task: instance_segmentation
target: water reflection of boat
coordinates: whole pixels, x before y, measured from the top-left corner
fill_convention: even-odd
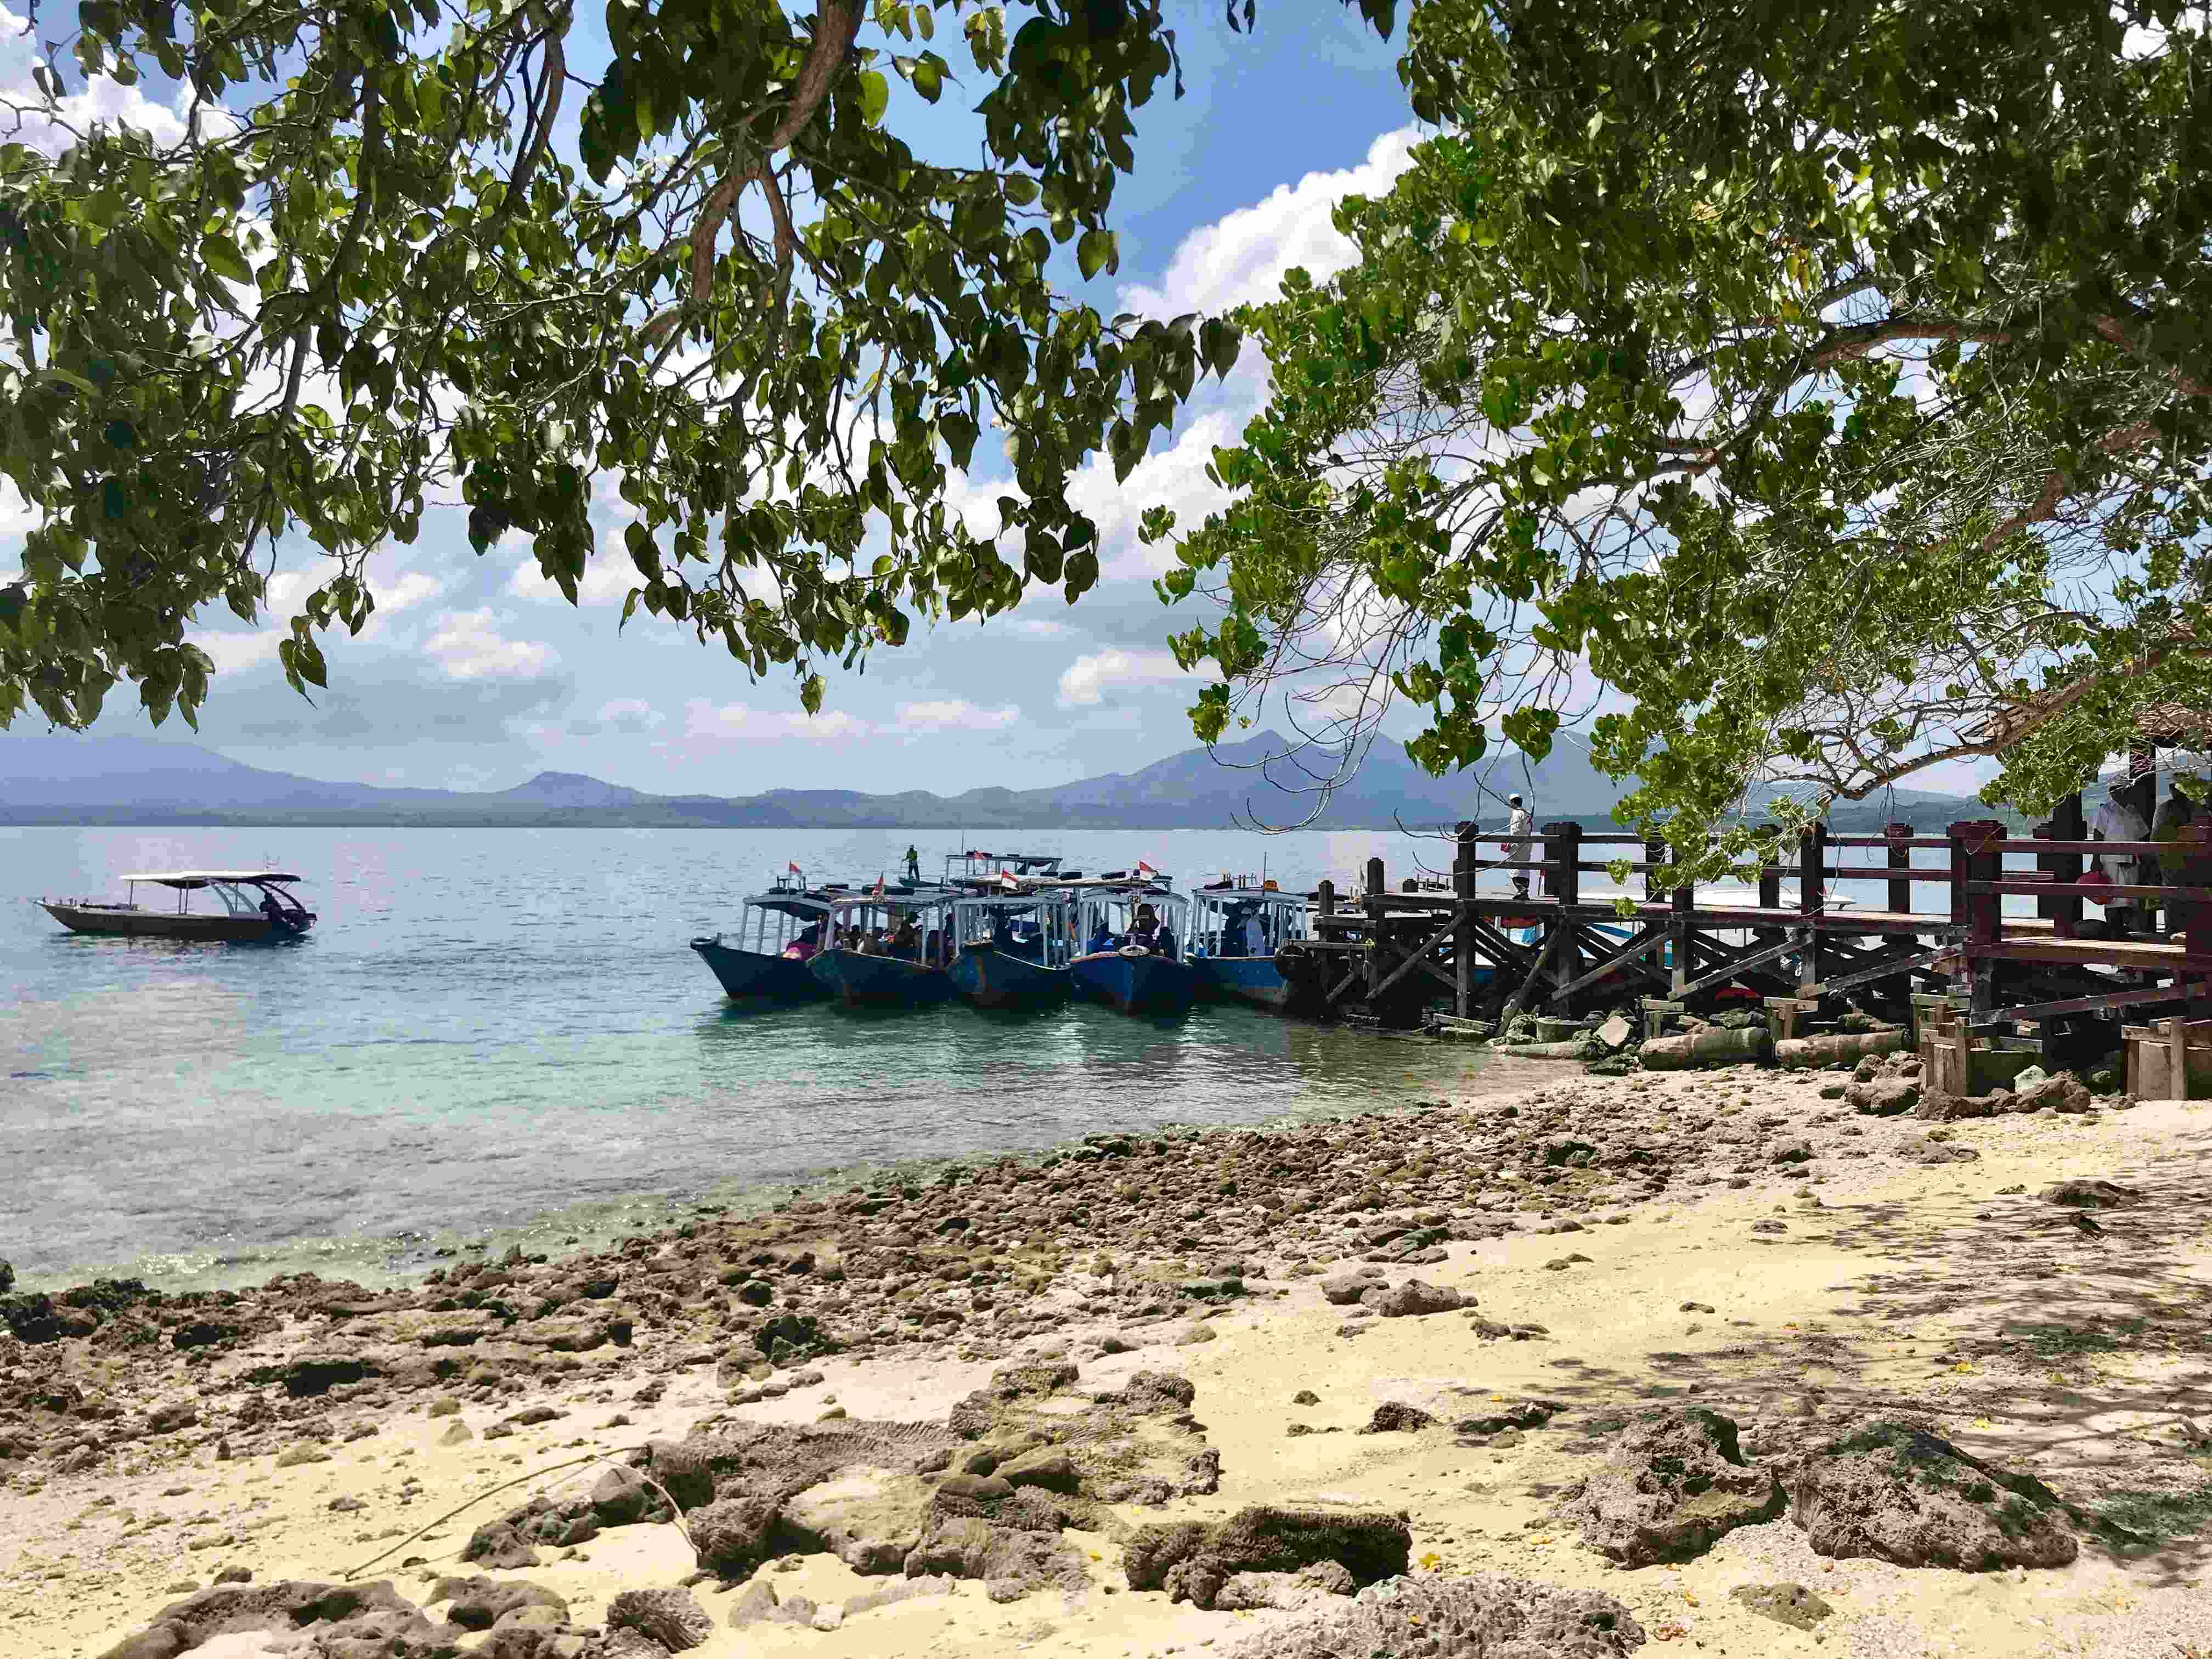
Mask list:
[[[1187,1012],[1194,1000],[1198,980],[1190,964],[1178,955],[1178,940],[1188,940],[1188,899],[1164,887],[1147,884],[1104,884],[1075,888],[1079,933],[1092,948],[1069,964],[1074,990],[1126,1014],[1170,1015]]]
[[[948,971],[957,993],[977,1007],[997,1009],[1046,1007],[1066,1000],[1073,988],[1067,964],[1075,948],[1075,906],[1073,895],[1065,890],[1047,889],[967,896],[951,903],[948,939],[955,951]]]
[[[1309,938],[1310,901],[1306,896],[1280,891],[1272,883],[1258,887],[1229,885],[1225,883],[1193,891],[1190,961],[1200,996],[1206,1000],[1242,1002],[1282,1013],[1317,1009],[1320,1000],[1313,988],[1287,978],[1276,968],[1275,953],[1284,945]]]
[[[319,920],[289,889],[304,878],[283,871],[204,871],[126,874],[126,902],[119,903],[81,900],[40,900],[47,913],[72,933],[107,936],[149,937],[210,942],[266,943],[301,936]],[[173,911],[143,908],[136,903],[136,884],[154,884],[178,892],[178,908]],[[222,912],[191,910],[191,894],[210,892],[222,905]]]

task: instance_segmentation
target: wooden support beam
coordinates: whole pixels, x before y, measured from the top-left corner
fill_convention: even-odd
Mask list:
[[[1662,949],[1667,943],[1668,930],[1665,925],[1655,925],[1645,928],[1629,945],[1559,988],[1549,999],[1554,1003],[1563,1001],[1574,992],[1618,970],[1632,961]]]
[[[1921,971],[1933,970],[1942,951],[1931,951],[1899,957],[1824,980],[1814,989],[1820,994],[1833,994],[1877,980]]]
[[[1711,986],[1734,978],[1747,969],[1758,967],[1800,948],[1809,948],[1809,930],[1805,930],[1805,938],[1790,939],[1753,951],[1678,988],[1673,999],[1680,1001]]]
[[[1525,973],[1534,958],[1536,948],[1522,946],[1505,938],[1503,933],[1476,917],[1472,931],[1479,948],[1500,969]]]
[[[2138,988],[2006,1009],[2005,1018],[2014,1020],[2038,1020],[2069,1013],[2097,1012],[2163,1002],[2186,1001],[2190,994],[2179,983],[2168,988]]]
[[[1437,946],[1451,938],[1460,927],[1459,919],[1455,917],[1431,935],[1414,952],[1403,957],[1387,975],[1371,985],[1368,994],[1370,999],[1379,998]],[[1379,939],[1376,946],[1378,955],[1383,946]],[[1442,977],[1441,969],[1435,969],[1438,975]],[[1448,986],[1455,982],[1446,979]]]
[[[1526,977],[1503,1010],[1501,1022],[1509,1021],[1522,1010],[1548,964],[1553,946],[1562,935],[1562,930],[1554,930],[1547,935]]]

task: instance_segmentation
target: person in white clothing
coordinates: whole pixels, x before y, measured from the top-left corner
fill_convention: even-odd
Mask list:
[[[1509,861],[1525,864],[1531,860],[1533,819],[1520,793],[1509,796]],[[1515,896],[1522,900],[1529,897],[1529,872],[1524,868],[1514,870],[1512,878]]]
[[[2122,798],[2117,787],[2099,807],[2090,829],[2093,841],[2142,842],[2149,839],[2148,828],[2130,802]],[[2130,854],[2099,854],[2096,860],[2112,883],[2118,887],[2139,884],[2139,855]],[[2132,933],[2137,904],[2130,898],[2115,897],[2105,904],[2108,928],[2116,937]]]

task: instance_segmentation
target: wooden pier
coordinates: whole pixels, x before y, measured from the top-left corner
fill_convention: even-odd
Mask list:
[[[1520,839],[1458,825],[1450,893],[1389,892],[1382,860],[1369,860],[1364,893],[1346,901],[1322,883],[1311,939],[1279,957],[1283,970],[1329,1012],[1409,1028],[1440,1001],[1458,1016],[1504,1021],[1524,1011],[1567,1016],[1644,999],[1705,1011],[1731,1000],[1767,1007],[1784,1035],[1798,1019],[1856,1006],[1910,1018],[1915,1000],[1941,996],[1976,1035],[2033,1042],[2050,1059],[2112,1036],[2111,1020],[2122,1011],[2212,1018],[2212,826],[2187,826],[2179,844],[2094,842],[2084,837],[2077,796],[2030,837],[2013,837],[1995,820],[1954,822],[1936,836],[1893,823],[1878,835],[1834,835],[1815,823],[1772,860],[1736,872],[1757,893],[1752,903],[1719,902],[1692,885],[1659,894],[1651,876],[1668,864],[1664,848],[1557,822],[1525,838],[1537,858],[1483,860],[1483,849],[1517,848]],[[2184,881],[2172,886],[2090,884],[2081,877],[2097,853],[2181,861]],[[2166,937],[2100,938],[2083,907],[2124,897],[2167,917]],[[1582,877],[1622,866],[1645,876],[1645,896],[1629,903],[1583,896]],[[1531,896],[1478,893],[1477,874],[1500,868],[1529,875]],[[1869,909],[1832,892],[1843,880],[1884,882],[1884,908]],[[2008,895],[2034,896],[2035,916],[2005,915]],[[2034,872],[2005,871],[2007,854],[2034,854]],[[1914,867],[1912,854],[1941,848],[1941,864]],[[1936,892],[1937,908],[1917,908],[1915,889]],[[1796,903],[1782,902],[1781,884],[1795,873]]]

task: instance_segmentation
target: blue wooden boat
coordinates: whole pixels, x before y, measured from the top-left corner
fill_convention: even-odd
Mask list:
[[[1285,977],[1277,966],[1276,953],[1284,945],[1310,938],[1310,900],[1304,895],[1283,892],[1273,885],[1239,885],[1225,875],[1222,883],[1192,892],[1191,963],[1201,1000],[1214,1002],[1238,1002],[1283,1013],[1319,1007],[1317,988]]]
[[[1136,946],[1081,956],[1071,964],[1070,974],[1076,991],[1127,1015],[1174,1015],[1188,1012],[1195,998],[1198,979],[1190,963]]]
[[[901,1009],[932,1006],[949,1000],[957,994],[950,975],[943,967],[897,957],[868,954],[848,949],[836,949],[819,952],[808,962],[808,970],[834,999],[849,1006]]]
[[[1066,1000],[1073,990],[1067,964],[1073,952],[1076,925],[1074,896],[1063,886],[1028,884],[1010,872],[1000,877],[1000,890],[956,898],[950,906],[950,938],[957,951],[949,969],[957,992],[977,1008],[1028,1009],[1054,1006]]]
[[[717,938],[692,939],[690,945],[710,969],[731,998],[795,1004],[823,1000],[832,993],[809,972],[808,960],[777,955],[772,956],[728,945]]]
[[[949,896],[945,889],[880,883],[861,889],[838,884],[808,884],[794,865],[787,877],[777,878],[769,889],[748,896],[736,934],[694,939],[689,942],[731,998],[779,1003],[817,1002],[837,994],[837,987],[811,972],[811,959],[849,930],[880,927],[906,915],[926,917]]]
[[[1025,1009],[1047,1007],[1064,1002],[1073,990],[1069,971],[1063,968],[1048,968],[1021,956],[999,951],[988,945],[969,945],[956,957],[949,972],[955,991],[975,1006],[989,1009]]]
[[[1165,880],[1101,879],[1073,886],[1075,906],[1073,937],[1085,940],[1086,948],[1069,965],[1075,994],[1133,1014],[1176,1014],[1188,1011],[1196,997],[1197,978],[1188,960],[1189,899],[1171,890]]]

